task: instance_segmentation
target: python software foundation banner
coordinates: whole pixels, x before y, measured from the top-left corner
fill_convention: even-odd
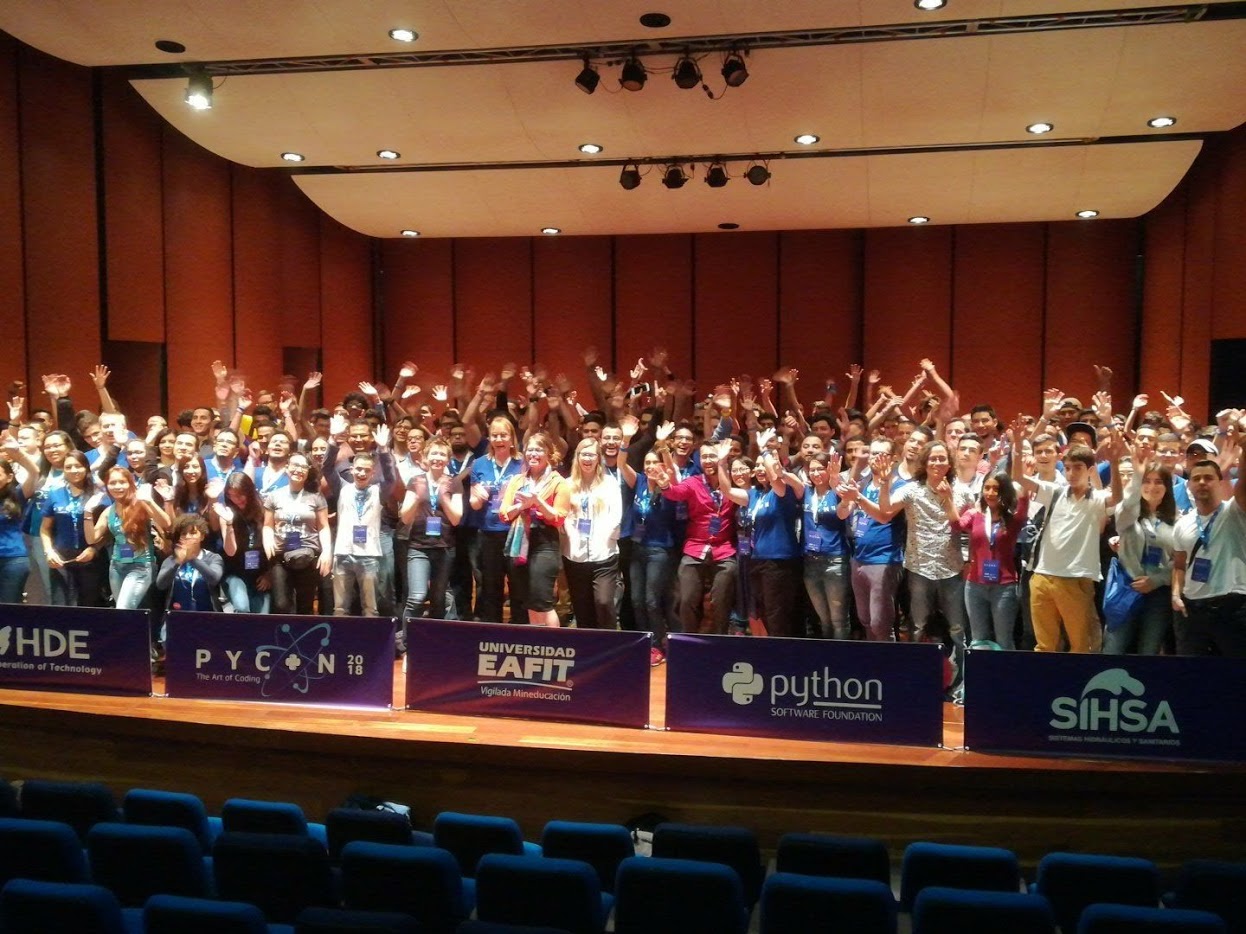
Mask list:
[[[166,689],[170,697],[183,698],[277,702],[321,705],[387,707],[392,704],[395,631],[395,621],[388,617],[367,618],[172,612],[167,615]]]
[[[0,607],[0,687],[120,695],[151,695],[151,662],[148,611],[17,605],[4,605]]]
[[[935,746],[942,743],[943,656],[938,646],[931,644],[908,645],[785,638],[750,638],[673,634],[669,638],[666,708],[667,729],[794,739]]]
[[[648,633],[569,629],[433,620],[410,620],[408,630],[408,667],[406,688],[407,708],[454,714],[488,715],[638,727],[647,726],[649,710],[650,642]]]
[[[1228,761],[1246,761],[1246,661],[1221,658],[1114,656],[1021,652],[979,651],[967,653],[965,743],[974,752],[1024,752],[1063,756]]]

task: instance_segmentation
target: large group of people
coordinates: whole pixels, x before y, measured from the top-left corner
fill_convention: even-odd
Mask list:
[[[705,392],[673,373],[659,348],[619,377],[604,370],[590,348],[579,380],[511,364],[481,377],[456,364],[445,382],[421,390],[416,363],[405,362],[392,386],[363,382],[336,405],[317,408],[320,373],[259,391],[217,360],[201,407],[141,421],[112,398],[105,365],[88,374],[99,406],[77,407],[70,376],[44,376],[45,407],[27,406],[23,385],[11,384],[0,468],[0,602],[152,609],[154,652],[166,609],[443,618],[652,632],[652,663],[661,664],[668,632],[942,642],[957,672],[966,643],[1055,651],[1246,656],[1246,488],[1241,481],[1246,417],[1233,409],[1200,426],[1176,397],[1153,409],[1143,393],[1121,412],[1113,406],[1110,369],[1095,366],[1091,403],[1049,388],[1034,412],[1003,421],[988,403],[968,408],[928,359],[902,394],[854,364],[841,399],[834,379],[802,401],[799,372],[787,367],[757,381],[742,375]]]

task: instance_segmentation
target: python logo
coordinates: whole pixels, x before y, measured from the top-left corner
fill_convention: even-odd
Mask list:
[[[761,674],[755,673],[752,664],[745,662],[738,662],[732,665],[731,671],[725,674],[722,679],[722,687],[724,692],[730,694],[734,703],[741,705],[748,705],[764,690],[764,680]]]
[[[11,643],[11,638],[12,626],[6,625],[0,629],[0,656],[8,654]]]

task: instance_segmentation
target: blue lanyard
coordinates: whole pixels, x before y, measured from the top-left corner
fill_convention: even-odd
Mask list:
[[[370,495],[370,488],[356,489],[355,505],[358,519],[362,521],[369,505]]]
[[[1210,548],[1210,536],[1213,524],[1223,508],[1224,503],[1220,503],[1205,525],[1199,525],[1199,538],[1204,548]],[[1196,523],[1198,522],[1196,514]]]

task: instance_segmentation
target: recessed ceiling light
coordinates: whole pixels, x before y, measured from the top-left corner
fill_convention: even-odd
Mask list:
[[[669,15],[659,12],[650,12],[640,16],[639,20],[640,24],[648,28],[664,28],[670,25],[671,19]]]
[[[396,28],[389,30],[388,35],[394,40],[407,43],[415,41],[418,37],[418,33],[411,29],[405,28]]]
[[[401,236],[409,238],[414,238],[420,236],[420,232],[418,230],[410,229],[403,229],[401,232]]]
[[[584,143],[579,145],[578,149],[583,153],[588,154],[596,154],[601,153],[604,149],[604,147],[595,143]]]
[[[1046,134],[1054,130],[1054,125],[1047,122],[1039,122],[1028,125],[1026,128],[1027,132],[1037,135]]]
[[[930,218],[926,216],[916,215],[908,218],[908,223],[915,225],[922,225],[930,222]]]
[[[807,146],[812,145],[820,141],[820,137],[814,134],[805,133],[795,136],[794,141],[799,144]]]
[[[174,40],[168,40],[163,39],[156,40],[154,44],[157,50],[171,54],[180,54],[186,52],[186,46],[183,44]]]
[[[1157,116],[1147,121],[1147,125],[1152,128],[1165,128],[1173,126],[1177,121],[1175,117],[1167,116]]]
[[[298,163],[305,160],[305,156],[302,154],[294,152],[283,152],[280,157],[285,161],[294,163]]]
[[[734,222],[724,222],[717,225],[719,229],[726,230],[734,230],[739,229],[740,225]]]
[[[541,229],[541,233],[545,235],[552,236],[557,235],[561,233],[561,229],[556,227],[545,227]]]
[[[925,11],[932,11],[940,9],[946,6],[947,0],[914,0],[914,6],[918,9]]]
[[[1099,216],[1099,211],[1092,209],[1084,209],[1086,210],[1081,210],[1076,213],[1076,217],[1083,219],[1091,219]]]
[[[396,160],[400,158],[401,154],[396,151],[388,149],[378,150],[376,154],[379,158],[387,160]]]

